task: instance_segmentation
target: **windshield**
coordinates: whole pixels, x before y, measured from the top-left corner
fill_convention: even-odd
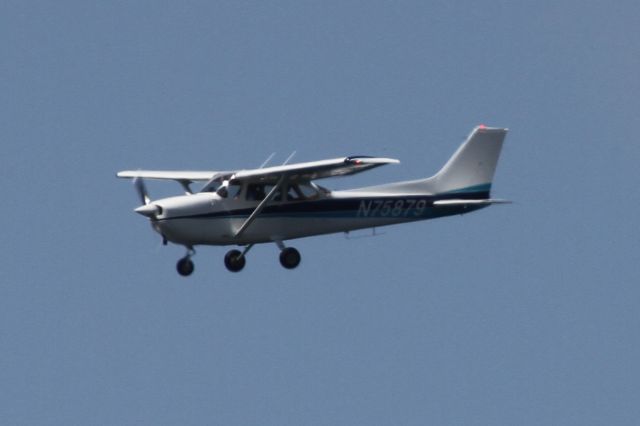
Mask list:
[[[229,179],[232,177],[229,173],[225,175],[220,175],[216,177],[210,181],[202,188],[201,192],[216,192],[224,182],[224,181]]]
[[[214,179],[205,185],[201,191],[202,192],[215,192],[222,185],[223,179],[222,177],[217,177],[219,178]]]

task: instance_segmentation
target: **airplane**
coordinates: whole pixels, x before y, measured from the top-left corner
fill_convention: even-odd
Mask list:
[[[491,198],[491,187],[498,159],[508,129],[479,125],[472,130],[468,137],[441,169],[432,177],[333,192],[315,182],[325,178],[351,175],[389,164],[399,164],[397,159],[366,156],[356,156],[246,170],[226,171],[159,171],[143,170],[118,172],[116,177],[132,179],[142,205],[133,211],[149,219],[154,230],[160,234],[165,245],[169,242],[184,246],[188,252],[177,262],[176,269],[181,276],[190,276],[194,270],[195,245],[240,246],[225,253],[224,264],[229,271],[238,272],[244,268],[248,251],[257,243],[275,243],[280,250],[279,261],[284,268],[293,269],[299,265],[302,256],[295,248],[285,246],[285,241],[323,234],[338,233],[468,213],[496,204],[510,202]],[[143,179],[174,180],[183,187],[185,194],[151,201]],[[199,191],[194,192],[191,187],[194,182],[206,182]]]

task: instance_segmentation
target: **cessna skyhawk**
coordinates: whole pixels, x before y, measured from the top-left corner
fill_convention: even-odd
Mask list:
[[[285,246],[284,242],[293,239],[323,234],[329,234],[468,213],[505,200],[491,199],[490,192],[495,169],[507,130],[480,125],[474,128],[468,137],[438,173],[428,178],[340,191],[331,191],[317,184],[320,179],[355,174],[387,164],[400,163],[396,159],[362,156],[356,156],[247,170],[225,171],[122,171],[116,174],[122,178],[133,178],[142,205],[134,211],[148,218],[154,229],[162,236],[164,244],[171,242],[185,247],[188,253],[176,263],[179,275],[188,276],[194,271],[193,257],[196,245],[235,245],[242,248],[229,250],[223,261],[228,271],[237,272],[244,268],[248,251],[257,243],[274,243],[280,248],[280,264],[291,270],[299,265],[301,256],[295,248]],[[143,179],[174,180],[181,184],[187,194],[153,201],[148,196]],[[190,188],[193,182],[206,182],[200,191],[195,192]]]

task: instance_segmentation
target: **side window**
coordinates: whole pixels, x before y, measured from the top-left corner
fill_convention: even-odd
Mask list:
[[[230,198],[237,199],[240,195],[240,194],[242,187],[239,183],[233,183],[228,185],[228,197]]]
[[[299,184],[299,189],[305,199],[313,199],[317,197],[318,196],[318,192],[316,188],[309,184],[301,184],[300,186]]]
[[[275,184],[251,183],[247,185],[246,199],[252,201],[260,201],[265,199],[265,198],[271,191],[275,186]],[[273,201],[280,201],[281,197],[281,191],[277,191],[273,197]]]
[[[295,201],[311,199],[311,200],[319,197],[319,189],[312,184],[306,183],[302,184],[293,184],[289,185],[287,192],[287,201]]]
[[[264,187],[264,191],[265,197],[268,195],[275,186],[275,184],[266,184]],[[281,199],[281,190],[277,190],[272,199],[272,201],[280,201]]]
[[[286,194],[287,201],[295,201],[300,200],[302,199],[302,195],[299,190],[297,185],[292,184],[288,186],[287,191],[287,196]]]
[[[264,184],[255,183],[247,184],[246,199],[252,201],[259,201],[264,199],[266,194],[265,193],[265,189]]]

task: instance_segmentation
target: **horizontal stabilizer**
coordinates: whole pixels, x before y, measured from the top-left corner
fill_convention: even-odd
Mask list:
[[[434,201],[433,206],[448,206],[471,205],[479,205],[502,204],[509,204],[512,202],[508,200],[496,199],[450,199],[446,200],[442,200]]]

